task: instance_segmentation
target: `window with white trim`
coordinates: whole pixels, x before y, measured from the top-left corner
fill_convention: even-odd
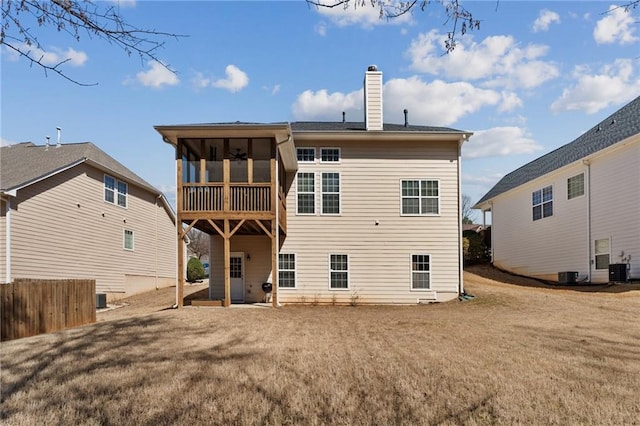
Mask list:
[[[124,231],[123,240],[123,247],[125,250],[129,250],[133,251],[134,249],[134,232],[130,230],[125,229]]]
[[[127,201],[128,187],[127,183],[116,179],[111,176],[104,174],[104,201],[125,208],[127,207]]]
[[[334,172],[323,172],[321,181],[322,197],[322,202],[321,206],[323,215],[340,215],[340,173]]]
[[[549,217],[553,215],[553,191],[552,186],[548,186],[543,188],[532,193],[532,207],[533,219],[534,221],[539,220],[543,218]]]
[[[569,200],[580,196],[584,195],[584,173],[580,174],[567,179],[567,196]]]
[[[401,214],[409,216],[416,215],[439,215],[439,181],[427,179],[403,179],[401,182]]]
[[[280,288],[296,288],[296,261],[295,254],[291,253],[279,253],[278,286]]]
[[[412,271],[411,286],[412,290],[430,290],[430,255],[422,254],[413,254],[411,258],[411,267]]]
[[[315,152],[316,152],[315,148],[298,147],[297,150],[297,158],[298,162],[311,163],[315,162]]]
[[[321,148],[321,154],[320,159],[321,163],[336,162],[340,162],[340,148]]]
[[[601,239],[595,240],[594,249],[595,247],[595,270],[604,270],[609,268],[610,260],[610,241],[607,237],[606,239]]]
[[[315,214],[315,174],[312,172],[297,172],[297,189],[296,194],[297,214]]]
[[[349,278],[348,255],[344,254],[330,254],[329,259],[330,288],[331,289],[349,289]]]

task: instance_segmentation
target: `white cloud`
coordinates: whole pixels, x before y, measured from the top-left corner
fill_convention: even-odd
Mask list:
[[[364,28],[371,28],[378,25],[395,25],[404,24],[412,22],[412,17],[411,13],[407,13],[392,19],[381,18],[380,9],[379,5],[383,5],[385,9],[392,13],[400,2],[394,1],[377,2],[374,7],[369,1],[363,2],[359,0],[354,0],[339,6],[333,7],[316,7],[316,11],[321,15],[326,17],[339,26],[359,25]],[[335,4],[334,0],[325,0],[321,3],[328,4]]]
[[[177,85],[179,82],[177,75],[169,70],[164,65],[157,61],[149,61],[148,64],[150,69],[146,71],[142,71],[136,74],[136,80],[144,86],[156,88],[160,88],[166,85],[170,86]]]
[[[435,75],[445,75],[452,79],[471,80],[484,80],[483,85],[490,87],[525,88],[532,88],[560,75],[557,67],[551,62],[545,62],[541,58],[547,55],[549,47],[544,45],[530,44],[524,47],[519,46],[512,36],[489,36],[479,43],[475,42],[471,36],[466,36],[460,40],[455,50],[447,55],[442,55],[439,48],[444,42],[446,35],[440,34],[437,30],[433,30],[428,33],[423,33],[413,40],[406,54],[411,60],[411,69],[420,72],[429,73]]]
[[[22,43],[15,46],[18,49],[31,57],[35,60],[40,62],[46,66],[55,66],[64,61],[67,64],[78,67],[83,66],[88,58],[87,54],[82,51],[77,51],[71,47],[64,50],[57,47],[51,47],[50,50],[46,51],[32,45],[30,46],[25,43]],[[11,61],[15,61],[19,60],[20,56],[15,50],[11,49],[5,48],[5,52],[8,54],[7,59]]]
[[[609,9],[607,15],[598,21],[595,26],[593,34],[595,41],[599,44],[610,44],[615,43],[624,44],[628,44],[636,42],[640,39],[635,34],[637,24],[631,12],[625,11],[623,7],[612,5]]]
[[[277,94],[280,90],[280,86],[281,85],[277,84],[272,88],[271,93],[273,95]]]
[[[340,121],[342,112],[346,113],[347,121],[362,121],[363,93],[362,89],[346,94],[339,92],[329,93],[326,89],[316,91],[306,90],[298,96],[292,107],[292,111],[293,115],[296,120],[319,120]]]
[[[403,109],[409,109],[409,124],[450,125],[466,115],[475,112],[484,107],[497,105],[501,102],[518,103],[507,95],[504,96],[495,91],[476,88],[472,85],[464,82],[448,83],[438,80],[427,83],[416,76],[405,79],[393,79],[384,84],[383,98],[385,122],[403,123],[404,119]],[[347,93],[336,92],[330,93],[324,89],[316,92],[308,90],[299,95],[292,107],[293,116],[297,120],[321,120],[340,121],[342,111],[346,112],[347,121],[361,121],[363,117],[363,89]]]
[[[553,112],[581,110],[591,114],[609,106],[628,102],[640,94],[640,75],[634,68],[632,60],[620,59],[611,64],[606,65],[597,74],[592,74],[590,68],[583,66],[577,66],[573,72],[573,76],[577,82],[572,86],[563,90],[562,95],[552,103],[551,108]]]
[[[486,130],[474,131],[474,135],[463,146],[462,156],[466,159],[472,159],[515,155],[522,154],[531,154],[544,148],[527,135],[525,129],[518,127],[496,127]]]
[[[208,87],[211,83],[211,78],[207,77],[202,73],[195,70],[194,75],[191,79],[191,83],[193,87],[197,90],[202,89]]]
[[[498,108],[498,112],[508,112],[512,111],[516,108],[523,106],[523,101],[518,97],[516,93],[512,92],[501,92],[501,102]]]
[[[321,36],[326,36],[327,32],[327,26],[324,22],[320,22],[322,23],[318,23],[314,28],[314,31]]]
[[[497,182],[504,177],[504,174],[498,173],[492,173],[484,174],[480,176],[467,174],[463,173],[462,177],[463,187],[466,184],[484,186],[492,186]]]
[[[561,22],[559,14],[555,12],[551,11],[547,9],[542,9],[538,17],[533,24],[533,31],[536,32],[543,31],[547,31],[552,23],[559,23]]]
[[[246,73],[234,65],[230,63],[225,69],[226,78],[217,80],[212,82],[212,86],[230,91],[230,92],[234,93],[242,89],[248,85],[249,79]]]

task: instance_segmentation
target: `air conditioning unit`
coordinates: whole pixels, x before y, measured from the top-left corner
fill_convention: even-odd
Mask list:
[[[561,284],[575,284],[577,281],[578,276],[578,272],[572,271],[566,271],[562,272],[558,272],[558,283]]]
[[[98,309],[102,309],[107,307],[107,295],[102,293],[97,293],[96,296],[96,308]]]
[[[609,282],[627,282],[627,264],[620,263],[618,264],[609,264]]]

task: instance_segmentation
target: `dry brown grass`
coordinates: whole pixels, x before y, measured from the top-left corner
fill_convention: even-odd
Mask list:
[[[635,286],[618,293],[605,287],[595,292],[543,288],[531,282],[500,275],[489,269],[476,268],[466,274],[467,290],[477,296],[473,301],[409,307],[286,307],[281,309],[201,308],[161,310],[173,304],[173,290],[160,291],[130,300],[130,306],[101,314],[97,324],[52,334],[1,343],[2,412],[0,418],[4,424],[490,424],[638,424],[640,417],[640,292]],[[518,285],[496,282],[491,277],[511,280]]]

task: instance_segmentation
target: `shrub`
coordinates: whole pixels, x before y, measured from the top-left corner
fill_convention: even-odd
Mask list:
[[[187,282],[194,282],[201,279],[205,277],[205,271],[203,266],[200,260],[195,257],[191,257],[188,262],[187,267]]]
[[[489,262],[488,250],[481,235],[473,231],[464,231],[463,245],[464,259],[466,265]]]

